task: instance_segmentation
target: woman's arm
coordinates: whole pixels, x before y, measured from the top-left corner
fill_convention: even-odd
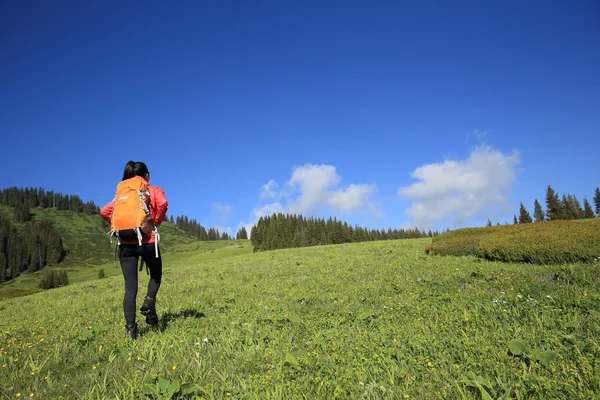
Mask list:
[[[165,218],[168,208],[168,202],[165,195],[164,191],[158,187],[154,186],[150,186],[150,200],[151,204],[152,214],[153,221],[155,225],[160,225]]]

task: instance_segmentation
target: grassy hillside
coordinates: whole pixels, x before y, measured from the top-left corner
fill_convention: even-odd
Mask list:
[[[65,260],[53,267],[60,269],[65,269],[68,273],[70,283],[76,283],[96,279],[99,271],[103,269],[106,275],[120,274],[120,269],[114,266],[114,239],[111,245],[108,236],[109,227],[104,223],[99,215],[89,215],[68,211],[62,211],[51,209],[32,209],[35,220],[43,220],[48,219],[54,222],[63,240],[63,245],[67,251]],[[179,258],[206,252],[205,257],[214,257],[214,251],[221,251],[233,254],[248,252],[252,251],[250,241],[218,241],[204,242],[198,241],[169,222],[164,222],[159,228],[161,239],[160,245],[166,264],[173,257]],[[20,294],[28,294],[36,289],[39,279],[39,273],[23,275],[13,280],[0,285],[0,299]],[[0,206],[0,211],[12,218],[14,211],[12,207]]]
[[[600,258],[600,218],[581,220],[564,220],[535,223],[477,228],[468,228],[451,231],[434,237],[431,244],[427,247],[426,251],[432,254],[447,255],[473,255],[489,260],[543,264],[549,264],[579,262],[590,262]]]
[[[122,311],[122,277],[98,280],[0,302],[0,398],[28,397],[81,399],[201,398],[272,399],[372,399],[491,398],[536,399],[560,398],[596,399],[600,395],[600,263],[547,266],[490,262],[472,257],[443,257],[424,254],[429,239],[361,243],[275,251],[218,258],[215,252],[172,257],[167,264],[157,305],[161,322],[154,330],[142,325],[141,335],[135,343],[125,340]],[[214,258],[206,260],[202,254],[213,254]]]

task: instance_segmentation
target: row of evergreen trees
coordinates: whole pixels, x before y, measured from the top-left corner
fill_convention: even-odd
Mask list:
[[[563,194],[561,197],[549,184],[546,191],[546,210],[544,210],[536,198],[534,201],[534,207],[533,218],[522,202],[520,203],[519,216],[514,215],[514,223],[526,223],[556,220],[568,220],[593,218],[597,216],[600,217],[600,187],[595,189],[593,200],[595,208],[595,213],[586,197],[583,198],[583,208],[576,196],[571,194]]]
[[[251,242],[255,251],[264,251],[276,249],[302,247],[320,245],[349,243],[393,239],[400,239],[430,237],[438,234],[438,232],[424,232],[417,229],[371,230],[356,226],[350,226],[346,223],[330,217],[327,221],[320,218],[306,218],[301,215],[292,215],[279,213],[260,218],[256,225],[251,228]]]
[[[83,202],[79,196],[59,193],[52,191],[47,191],[42,188],[26,188],[10,187],[0,191],[0,205],[19,208],[19,211],[15,210],[15,214],[18,215],[18,220],[23,221],[30,220],[29,211],[30,208],[54,208],[60,210],[67,210],[79,212],[83,212],[87,214],[99,214],[99,208],[95,205],[93,201]]]
[[[225,232],[221,233],[218,229],[214,228],[209,228],[208,230],[194,219],[190,219],[186,216],[182,215],[175,218],[172,216],[169,217],[169,222],[176,224],[177,227],[201,240],[205,241],[224,240],[230,240],[229,234]]]
[[[62,240],[52,221],[27,221],[21,230],[0,212],[0,283],[15,278],[25,271],[35,272],[47,265],[59,263],[65,257],[65,251],[62,244]]]
[[[246,227],[241,227],[238,231],[236,235],[236,239],[242,239],[247,240],[248,238],[248,234],[246,229],[244,228]]]

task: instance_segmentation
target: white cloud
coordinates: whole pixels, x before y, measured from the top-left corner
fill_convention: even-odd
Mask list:
[[[306,215],[329,208],[333,216],[337,213],[348,213],[364,211],[375,217],[380,217],[382,214],[377,203],[373,199],[375,192],[376,186],[369,184],[351,184],[345,187],[340,187],[341,177],[337,172],[335,166],[322,164],[322,165],[307,164],[294,169],[283,190],[276,181],[272,180],[261,186],[261,199],[280,199],[278,201],[263,205],[254,209],[250,218],[250,222],[239,224],[245,226],[249,233],[252,226],[260,217],[280,213],[301,214]]]
[[[411,176],[419,181],[399,189],[397,194],[412,201],[411,205],[406,212],[413,220],[414,224],[423,228],[431,227],[434,222],[446,222],[456,225],[464,223],[479,215],[484,211],[504,206],[507,202],[516,174],[516,167],[520,162],[518,153],[504,154],[486,145],[480,145],[475,148],[467,160],[459,161],[445,161],[441,163],[424,165],[414,170]]]
[[[287,185],[299,190],[300,194],[296,200],[291,202],[288,206],[291,213],[296,213],[301,214],[313,210],[318,206],[327,203],[330,195],[328,191],[329,188],[336,185],[340,182],[340,178],[334,166],[326,165],[312,165],[308,164],[302,167],[298,167],[294,169],[290,180]]]
[[[268,204],[258,208],[253,209],[253,215],[256,220],[263,216],[268,216],[273,214],[284,213],[284,207],[279,203],[278,202],[274,203]]]
[[[281,194],[278,190],[279,186],[275,180],[271,179],[268,183],[261,186],[261,193],[260,198],[276,198],[280,196]]]
[[[351,184],[345,189],[338,190],[332,193],[331,194],[328,201],[331,206],[343,212],[350,212],[354,210],[362,208],[366,204],[368,204],[369,200],[373,195],[375,190],[375,185],[359,184],[361,185]]]
[[[294,169],[290,180],[287,185],[298,190],[299,194],[297,198],[289,201],[287,209],[290,213],[296,213],[301,214],[313,211],[323,206],[330,206],[336,212],[347,213],[355,211],[370,205],[370,199],[374,195],[375,185],[359,184],[352,184],[345,188],[335,188],[341,181],[341,177],[337,173],[335,167],[330,165],[316,165],[308,164]]]
[[[232,208],[231,206],[222,204],[217,202],[212,204],[212,208],[218,213],[220,218],[223,219],[227,219],[232,213]]]

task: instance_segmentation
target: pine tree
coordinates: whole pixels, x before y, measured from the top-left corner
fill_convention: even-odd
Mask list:
[[[532,219],[529,213],[522,202],[520,204],[520,209],[519,222],[520,224],[527,223],[531,223],[532,221]]]
[[[560,201],[560,219],[566,220],[570,219],[574,219],[574,217],[571,213],[570,205],[566,195],[564,193]]]
[[[594,218],[595,216],[590,204],[587,199],[587,198],[584,197],[583,204],[584,204],[584,208],[582,218]]]
[[[0,252],[0,283],[1,283],[5,282],[6,278],[6,261],[4,253],[1,250]]]
[[[597,217],[600,217],[600,188],[597,187],[595,190],[594,198],[593,198],[595,206],[595,212]]]
[[[534,218],[535,222],[540,222],[544,221],[544,213],[542,208],[540,204],[537,199],[535,199],[534,204]]]
[[[546,193],[546,215],[548,220],[556,220],[562,218],[562,211],[561,202],[557,193],[552,189],[550,185],[548,185]]]
[[[50,269],[45,269],[40,276],[40,281],[39,279],[38,287],[44,290],[52,289],[53,285],[53,280],[54,270]]]
[[[569,195],[568,198],[570,211],[571,213],[574,217],[574,219],[579,219],[583,218],[583,209],[580,204],[580,203],[575,195]]]
[[[490,227],[492,226],[492,222],[488,217],[487,223],[488,224],[485,226]]]
[[[29,207],[25,202],[20,202],[15,205],[14,214],[15,212],[15,221],[18,222],[23,222],[30,221],[31,219],[31,215]]]
[[[514,215],[513,225],[514,223],[514,225],[518,224],[518,221],[516,215]]]
[[[236,239],[243,239],[247,240],[248,238],[247,231],[245,227],[241,227],[238,231],[236,235]]]
[[[251,236],[250,240],[253,247],[253,252],[258,252],[261,244],[261,239],[258,235],[258,223],[261,223],[263,219],[260,217],[258,222],[257,225],[253,225],[251,229]]]

